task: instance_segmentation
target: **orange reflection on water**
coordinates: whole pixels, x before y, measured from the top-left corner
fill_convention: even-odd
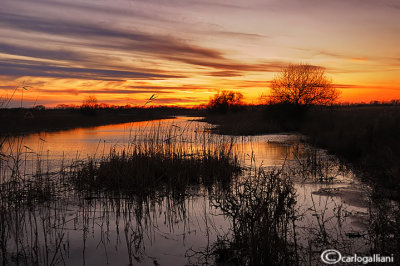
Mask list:
[[[10,146],[20,145],[23,149],[39,156],[45,156],[47,160],[52,161],[54,165],[60,165],[59,161],[64,159],[67,163],[77,159],[85,159],[88,157],[96,157],[108,154],[111,149],[121,150],[126,148],[130,145],[143,143],[147,141],[167,146],[165,140],[170,140],[181,149],[193,151],[202,151],[204,140],[211,143],[211,148],[216,147],[224,143],[230,144],[232,137],[210,134],[210,125],[206,123],[197,121],[190,117],[177,117],[179,118],[116,124],[85,128],[80,128],[55,132],[49,132],[29,135],[18,141],[15,140]],[[261,163],[265,166],[271,166],[280,165],[285,159],[290,158],[293,152],[293,145],[287,144],[287,140],[296,137],[285,135],[266,135],[268,136],[248,137],[235,138],[235,143],[233,149],[243,158],[238,158],[248,164],[252,163],[252,158],[256,158],[257,163]]]

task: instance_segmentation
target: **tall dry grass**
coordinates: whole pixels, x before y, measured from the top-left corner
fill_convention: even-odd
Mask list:
[[[241,172],[239,160],[234,148],[235,138],[230,137],[222,139],[202,130],[197,130],[191,134],[175,125],[166,130],[160,127],[154,128],[147,132],[133,136],[128,147],[121,150],[112,149],[109,153],[98,158],[92,158],[82,164],[75,166],[71,174],[72,181],[78,190],[114,192],[135,195],[144,195],[153,194],[159,191],[171,191],[184,194],[188,187],[196,187],[203,185],[210,188],[216,184],[229,183],[233,177]]]

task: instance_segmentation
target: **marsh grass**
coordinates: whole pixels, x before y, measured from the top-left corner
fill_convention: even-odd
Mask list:
[[[0,185],[1,191],[0,193],[1,199],[10,202],[18,202],[19,205],[33,205],[37,203],[46,202],[56,198],[62,191],[66,189],[65,174],[63,165],[65,160],[60,160],[61,168],[51,170],[48,155],[42,151],[35,152],[31,149],[23,144],[23,137],[18,137],[8,137],[1,149],[2,157],[0,160]]]
[[[58,204],[38,205],[32,206],[24,205],[17,201],[5,201],[3,198],[0,208],[0,255],[2,265],[57,265],[62,263],[68,251],[68,241],[65,229],[63,225],[65,218],[64,214],[66,206],[59,203]]]
[[[108,155],[97,158],[93,158],[75,167],[71,172],[71,179],[77,190],[119,193],[138,196],[152,194],[165,191],[183,195],[188,187],[197,187],[203,185],[212,189],[212,185],[230,183],[233,177],[241,172],[239,161],[234,149],[235,139],[231,137],[226,140],[218,140],[212,135],[200,130],[188,137],[182,131],[186,130],[175,126],[166,131],[160,128],[152,129],[139,139],[132,138],[130,146],[121,150],[112,149]]]
[[[209,221],[210,214],[204,211],[204,217],[195,217],[197,223],[204,220],[208,245],[205,249],[195,250],[187,246],[189,263],[207,265],[298,265],[318,263],[321,250],[331,247],[351,250],[352,246],[341,230],[345,212],[340,204],[334,206],[333,215],[328,204],[331,198],[326,197],[326,205],[321,207],[314,203],[308,214],[315,222],[302,228],[296,225],[304,214],[299,214],[291,171],[314,181],[331,182],[330,178],[337,169],[333,162],[324,162],[325,157],[311,149],[299,153],[293,170],[277,169],[269,170],[253,166],[244,168],[236,149],[236,138],[216,136],[203,129],[192,129],[170,125],[151,128],[131,135],[130,144],[124,148],[114,147],[110,152],[100,151],[86,160],[75,160],[66,168],[64,160],[57,171],[50,167],[46,154],[35,153],[16,139],[11,153],[7,139],[2,146],[2,158],[0,162],[0,262],[4,265],[50,265],[69,264],[69,258],[81,256],[84,264],[94,246],[103,250],[104,260],[108,262],[111,249],[122,249],[123,258],[117,261],[130,265],[150,259],[157,265],[157,258],[152,258],[146,252],[146,246],[158,240],[154,236],[160,233],[160,223],[170,232],[184,228],[184,233],[179,232],[183,239],[190,233],[190,217],[198,198],[202,196],[207,205],[229,221],[230,225],[214,242],[210,236],[216,225]],[[372,251],[396,254],[399,218],[398,205],[388,205],[370,210],[371,225],[368,235]],[[300,239],[310,241],[300,243]],[[76,246],[70,248],[71,241]],[[70,233],[76,235],[70,238]]]
[[[228,184],[242,170],[234,149],[234,138],[218,140],[204,130],[197,130],[189,137],[182,133],[189,129],[176,126],[168,129],[159,127],[152,128],[147,132],[140,132],[131,138],[131,144],[121,149],[113,148],[108,155],[103,151],[101,155],[84,160],[75,160],[67,168],[62,160],[61,167],[57,170],[49,165],[45,155],[33,152],[30,148],[23,145],[22,137],[8,140],[7,149],[2,150],[3,157],[0,163],[1,172],[0,211],[0,252],[2,265],[55,265],[64,263],[69,255],[69,247],[68,230],[82,230],[83,252],[85,256],[89,228],[94,228],[94,223],[101,225],[102,246],[108,245],[105,239],[110,232],[110,221],[116,220],[117,239],[124,239],[130,266],[145,256],[144,235],[154,234],[154,214],[158,207],[164,214],[169,228],[174,228],[176,221],[186,220],[188,199],[198,193],[205,193]]]
[[[370,218],[368,239],[371,244],[371,249],[374,253],[378,253],[386,255],[393,255],[395,259],[400,257],[400,207],[400,203],[392,200],[380,197],[381,192],[377,192],[375,196],[375,190],[372,194],[369,212],[369,220]]]
[[[0,259],[1,265],[56,265],[62,263],[67,252],[65,232],[62,225],[64,205],[60,204],[57,199],[65,189],[65,185],[62,181],[60,172],[49,172],[48,164],[42,160],[41,154],[34,153],[27,147],[23,145],[22,137],[6,137],[0,150],[2,155],[0,159]]]
[[[279,170],[266,171],[261,168],[252,170],[247,175],[240,178],[233,184],[229,190],[222,193],[214,194],[211,201],[214,207],[221,210],[231,220],[231,226],[228,234],[221,236],[208,251],[192,251],[189,257],[196,257],[201,264],[211,253],[215,258],[215,265],[291,265],[299,263],[297,248],[295,222],[297,218],[296,209],[296,197],[292,182]]]
[[[311,144],[324,148],[349,162],[352,163],[353,167],[370,179],[373,186],[377,185],[390,188],[394,191],[398,191],[398,187],[400,174],[399,162],[400,158],[400,143],[399,139],[400,129],[400,106],[371,106],[350,107],[320,108],[308,113],[307,117],[300,131],[307,135]]]
[[[236,135],[249,135],[285,132],[299,132],[307,136],[307,142],[314,146],[326,149],[329,153],[334,154],[371,182],[372,186],[379,185],[387,188],[385,193],[392,198],[399,198],[400,154],[400,107],[396,105],[374,105],[370,104],[357,106],[316,106],[302,110],[298,110],[290,106],[280,105],[250,106],[245,108],[240,112],[216,115],[208,114],[204,120],[217,125],[215,129],[218,133]]]
[[[299,178],[303,181],[308,181],[324,183],[329,183],[334,181],[341,175],[348,173],[349,171],[346,166],[334,157],[330,155],[323,153],[319,150],[311,147],[302,147],[300,150],[298,146],[293,153],[294,160],[294,164],[286,167],[291,175]]]

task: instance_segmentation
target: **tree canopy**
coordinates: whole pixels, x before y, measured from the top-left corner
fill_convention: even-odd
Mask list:
[[[331,104],[339,97],[339,91],[334,87],[331,79],[326,76],[324,68],[307,64],[292,64],[282,68],[281,72],[279,72],[271,82],[271,91],[270,98],[273,103],[286,103],[298,105],[303,105],[307,106],[312,105],[322,105]]]
[[[89,96],[87,96],[83,101],[81,107],[84,108],[90,109],[94,109],[98,107],[98,102],[96,97],[91,95]]]
[[[225,91],[225,90],[216,94],[209,100],[208,107],[209,110],[217,112],[226,112],[230,110],[235,110],[239,108],[239,107],[243,105],[243,97],[242,93],[238,92],[230,91]]]

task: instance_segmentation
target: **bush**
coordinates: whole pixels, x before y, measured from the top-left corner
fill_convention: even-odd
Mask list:
[[[243,106],[243,96],[242,94],[238,92],[228,91],[222,91],[213,96],[209,102],[207,107],[208,111],[218,113],[226,113],[229,111],[236,111],[242,108]]]

